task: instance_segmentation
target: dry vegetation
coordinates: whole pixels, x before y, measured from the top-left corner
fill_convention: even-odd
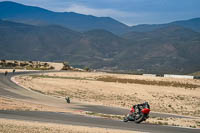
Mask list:
[[[19,133],[137,133],[133,131],[116,130],[112,129],[110,129],[97,128],[78,126],[67,125],[57,124],[44,123],[25,121],[13,120],[9,120],[0,118],[0,132],[5,133],[14,133],[12,132]]]
[[[199,77],[200,75],[200,71],[193,73],[190,75],[197,76]]]
[[[146,85],[150,85],[165,86],[179,87],[189,89],[187,88],[194,89],[200,87],[200,85],[193,84],[187,83],[182,83],[174,81],[151,81],[139,79],[125,79],[117,78],[109,76],[107,76],[103,77],[97,78],[98,81],[110,82],[125,83],[141,84]]]
[[[198,128],[200,128],[200,119],[190,119],[186,118],[188,119],[184,118],[170,118],[172,117],[168,118],[162,118],[159,117],[155,118],[151,118],[147,119],[147,121],[145,122],[153,124],[166,125],[176,126],[183,127]]]
[[[85,69],[76,68],[72,68],[74,67],[70,66],[68,62],[64,62],[60,63],[56,62],[49,62],[33,61],[27,61],[11,60],[0,60],[0,69],[18,69],[18,70],[22,69],[27,70],[64,70],[81,71],[89,71],[89,68],[84,70]]]
[[[15,61],[11,60],[0,60],[0,68],[5,68],[3,69],[8,68],[13,69],[13,68],[17,69],[21,69],[34,70],[47,70],[56,69],[48,63],[47,62],[33,61],[19,61],[13,60]]]
[[[64,96],[70,96],[73,100],[84,101],[90,102],[94,104],[101,104],[111,106],[129,107],[133,104],[140,103],[145,101],[149,102],[153,111],[159,112],[174,113],[178,114],[196,116],[200,116],[200,80],[180,79],[163,78],[155,77],[151,77],[135,75],[116,74],[98,73],[73,72],[61,73],[51,73],[43,75],[37,76],[30,76],[20,77],[15,80],[25,87],[36,90],[49,95]],[[109,82],[106,81],[109,80]]]

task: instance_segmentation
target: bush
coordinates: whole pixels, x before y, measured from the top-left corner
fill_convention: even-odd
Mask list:
[[[63,62],[63,66],[62,70],[70,70],[71,68],[68,62]]]
[[[85,67],[84,70],[86,71],[90,71],[90,68],[89,67]]]
[[[6,63],[6,60],[2,59],[1,61],[2,63]]]

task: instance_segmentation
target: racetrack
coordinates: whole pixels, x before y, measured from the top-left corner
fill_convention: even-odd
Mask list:
[[[170,133],[171,132],[182,133],[187,132],[195,133],[200,132],[200,130],[198,129],[183,128],[166,126],[147,124],[136,124],[132,122],[124,123],[121,121],[102,118],[93,117],[89,117],[81,115],[76,115],[71,113],[55,112],[50,112],[30,111],[0,111],[0,117],[3,118],[23,120],[36,121],[56,123],[79,125],[97,127],[112,128],[117,129],[130,130],[148,132]],[[0,96],[5,97],[9,97],[24,100],[35,103],[38,103],[46,105],[50,105],[56,107],[60,107],[68,109],[74,109],[79,110],[90,111],[100,113],[111,114],[115,114],[119,115],[126,114],[129,110],[125,109],[95,105],[88,105],[81,103],[74,103],[73,100],[71,104],[66,104],[65,100],[63,99],[53,97],[44,95],[37,92],[34,92],[20,87],[11,81],[10,79],[13,75],[13,74],[9,74],[6,76],[0,73]],[[183,116],[171,115],[169,114],[151,113],[151,116],[158,116],[167,117],[171,116],[176,117],[181,117]],[[14,75],[25,74],[34,73],[38,72],[20,72],[15,74]]]

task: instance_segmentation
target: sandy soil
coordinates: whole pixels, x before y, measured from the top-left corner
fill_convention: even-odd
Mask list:
[[[174,81],[182,83],[200,85],[200,80],[182,79],[163,78],[133,75],[119,74],[98,73],[80,72],[63,72],[61,73],[51,73],[43,75],[40,77],[25,76],[25,77],[20,76],[15,79],[18,82],[23,86],[32,89],[39,90],[45,93],[50,95],[63,96],[69,96],[74,100],[90,102],[94,104],[101,104],[111,106],[129,107],[135,104],[147,101],[149,102],[153,111],[160,112],[173,113],[187,115],[196,116],[200,116],[200,88],[185,88],[168,86],[150,85],[141,84],[125,83],[109,82],[97,81],[96,79],[100,77],[110,76],[125,79],[137,79],[151,81],[163,81],[174,82]],[[49,78],[48,76],[53,76],[53,78]]]
[[[150,118],[145,122],[153,124],[166,125],[176,126],[183,127],[198,128],[200,128],[200,119],[194,119],[178,118]]]
[[[59,112],[73,112],[75,111],[65,109],[59,108],[54,107],[40,104],[36,104],[29,102],[15,99],[11,98],[4,97],[0,97],[0,110],[13,110],[28,111],[44,111]]]
[[[4,119],[0,118],[0,133],[14,133],[12,132],[19,133],[56,133],[139,133],[137,132],[131,131],[117,130],[111,129],[97,128],[89,127],[77,126],[67,125],[57,124],[43,123],[26,121],[12,120]]]
[[[51,66],[53,66],[55,70],[61,70],[63,67],[63,63],[59,63],[51,62],[46,62]]]
[[[89,78],[87,77],[91,78],[100,77],[109,76],[125,79],[136,79],[152,81],[174,81],[182,83],[192,83],[200,85],[200,81],[198,80],[190,79],[169,78],[160,77],[148,76],[139,75],[123,74],[115,74],[100,72],[66,72],[58,73],[54,72],[56,73],[50,73],[47,75],[52,76],[57,76],[61,77],[72,76],[74,77]]]

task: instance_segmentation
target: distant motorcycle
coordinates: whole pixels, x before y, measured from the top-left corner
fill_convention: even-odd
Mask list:
[[[70,98],[69,97],[65,97],[66,102],[69,103],[70,103]]]
[[[124,122],[133,121],[136,123],[142,123],[140,122],[144,121],[149,118],[150,108],[150,104],[149,106],[148,102],[144,102],[146,103],[134,105],[131,109],[128,115],[124,117],[124,121],[123,119]]]

